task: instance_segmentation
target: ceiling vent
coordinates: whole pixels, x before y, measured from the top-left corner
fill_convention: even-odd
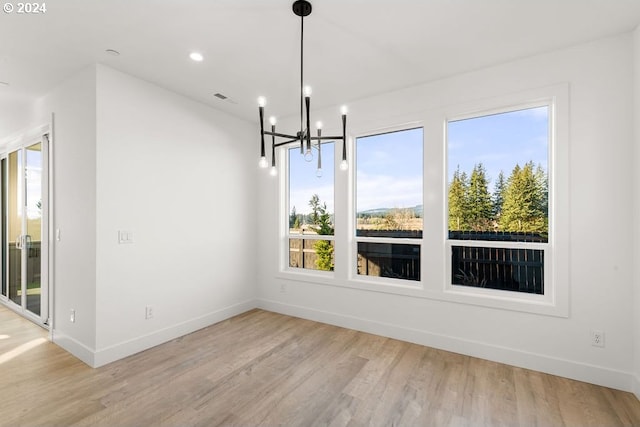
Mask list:
[[[226,100],[228,97],[220,93],[215,93],[214,96],[222,100]]]

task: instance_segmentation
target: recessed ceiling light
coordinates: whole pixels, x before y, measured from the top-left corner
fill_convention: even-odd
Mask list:
[[[120,54],[120,52],[116,50],[112,49],[106,49],[105,51],[108,55],[115,56],[119,56]]]
[[[194,61],[199,62],[203,61],[204,58],[202,54],[198,52],[191,52],[189,56]]]

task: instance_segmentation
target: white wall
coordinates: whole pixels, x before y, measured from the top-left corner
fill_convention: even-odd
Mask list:
[[[631,390],[633,366],[633,242],[632,153],[633,149],[632,116],[632,36],[628,34],[533,57],[350,103],[351,128],[377,127],[377,121],[389,122],[389,116],[401,121],[420,112],[567,82],[570,89],[570,305],[568,318],[556,317],[363,290],[295,280],[286,280],[278,276],[278,252],[264,253],[260,265],[260,305],[269,309],[394,337],[626,390]],[[260,176],[260,207],[267,225],[261,229],[261,246],[275,245],[278,240],[278,181]],[[590,341],[590,329],[605,330],[606,348],[592,347]],[[346,179],[338,174],[335,199],[347,202]],[[346,262],[341,242],[336,241],[337,263]],[[316,112],[327,122],[335,110]]]
[[[53,148],[55,199],[54,209],[55,227],[60,229],[61,240],[54,243],[55,257],[54,272],[55,291],[53,315],[54,341],[86,361],[90,358],[96,342],[95,332],[96,300],[95,278],[96,272],[96,198],[95,194],[96,119],[95,109],[96,99],[96,68],[92,65],[71,77],[35,103],[33,116],[29,120],[32,126],[51,122],[51,114],[55,112]],[[76,309],[76,323],[69,322],[69,309]]]
[[[96,366],[255,307],[256,209],[256,130],[255,126],[163,89],[104,66],[98,66],[97,93],[97,303]],[[133,244],[118,244],[118,230],[133,231]],[[145,320],[145,308],[148,304],[154,307],[154,319]]]
[[[12,97],[2,93],[2,88],[0,88],[0,146],[13,139],[17,133],[26,130],[30,124],[30,120],[33,118],[32,110],[33,106],[30,101],[16,97]]]
[[[633,86],[634,106],[633,110],[634,136],[633,164],[636,165],[640,164],[640,27],[634,31],[633,50]],[[640,271],[635,267],[633,281],[634,289],[633,308],[634,316],[633,320],[634,332],[634,386],[633,390],[636,396],[640,399]],[[640,257],[640,171],[637,166],[633,168],[634,170],[634,186],[633,190],[634,210],[634,253],[633,263],[638,266]]]
[[[54,341],[90,365],[99,366],[193,331],[255,307],[256,211],[256,126],[143,81],[101,65],[94,65],[77,73],[34,104],[15,121],[16,131],[49,123],[54,112],[54,228],[60,228],[61,241],[55,242],[54,312],[53,333]],[[118,230],[133,232],[133,244],[118,244]],[[154,317],[146,321],[144,308],[153,305]],[[69,309],[76,310],[76,323],[69,322]]]

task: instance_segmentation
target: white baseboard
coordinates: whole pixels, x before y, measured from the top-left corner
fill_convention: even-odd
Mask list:
[[[202,316],[148,334],[101,349],[93,350],[85,346],[71,338],[54,331],[54,342],[90,366],[96,368],[158,345],[179,337],[193,332],[255,308],[257,304],[255,300],[250,300],[220,309]]]
[[[639,400],[640,400],[640,378],[638,375],[634,375],[632,380],[633,384],[632,387],[632,391]]]
[[[488,344],[480,342],[452,337],[361,318],[268,300],[260,299],[256,307],[279,313],[392,338],[453,352],[524,368],[630,392],[633,387],[635,395],[640,397],[640,381],[630,373],[568,360]]]
[[[52,340],[54,343],[73,355],[85,363],[90,366],[94,366],[95,350],[86,346],[73,338],[66,335],[54,329],[51,333]]]

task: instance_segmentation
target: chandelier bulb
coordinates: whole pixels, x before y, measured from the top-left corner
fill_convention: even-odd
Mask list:
[[[319,178],[322,177],[323,173],[322,169],[320,168],[318,168],[316,172],[316,176]]]
[[[277,168],[274,166],[272,166],[270,170],[270,175],[272,176],[276,176],[277,174]]]
[[[340,169],[343,170],[343,171],[348,169],[348,164],[346,160],[342,160],[340,164]]]
[[[348,111],[348,109],[346,105],[343,105],[340,110],[340,111],[342,115],[346,115]]]
[[[260,168],[266,168],[268,166],[268,162],[265,156],[262,156],[259,161],[259,163],[258,163]]]
[[[312,93],[312,91],[311,87],[307,85],[308,86],[304,86],[303,92],[305,97],[310,97]]]
[[[318,129],[322,129],[323,125],[324,124],[320,121],[317,121],[316,124],[316,128]]]
[[[274,126],[276,125],[277,121],[276,117],[275,116],[271,116],[269,119],[271,125]]]
[[[257,100],[259,108],[260,107],[264,107],[266,104],[266,98],[263,96],[259,96]]]
[[[313,160],[313,154],[311,149],[309,149],[305,152],[304,156],[304,160],[307,162],[309,162]]]

